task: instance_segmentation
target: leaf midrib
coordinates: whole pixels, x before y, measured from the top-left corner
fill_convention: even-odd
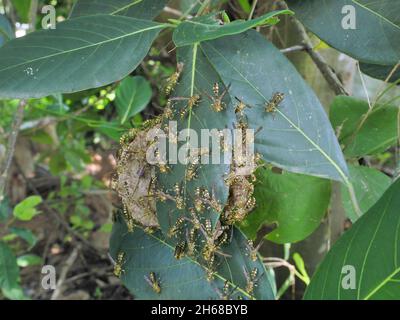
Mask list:
[[[137,93],[137,92],[136,88],[132,93],[131,96],[129,100],[128,107],[126,111],[123,116],[122,120],[121,120],[123,124],[127,120],[128,116],[130,113],[133,107],[133,103]]]
[[[388,23],[393,26],[400,31],[400,26],[397,25],[391,21],[387,18],[376,12],[364,5],[358,2],[358,0],[352,0],[352,2],[365,10],[369,11],[370,12],[374,15],[380,18]]]
[[[61,55],[68,54],[93,47],[97,47],[107,43],[113,42],[122,39],[141,33],[152,30],[164,28],[166,26],[163,24],[159,25],[143,29],[137,30],[133,32],[124,35],[109,39],[96,43],[85,46],[72,49],[44,56],[34,59],[30,60],[14,65],[12,65],[0,70],[0,72],[2,72],[10,69],[17,68],[21,66],[33,63],[39,61],[55,57]]]
[[[275,110],[290,124],[301,134],[330,162],[334,167],[342,178],[346,185],[349,185],[349,180],[345,173],[344,173],[332,158],[317,144],[304,132],[279,110],[279,109]],[[216,53],[230,65],[235,72],[247,83],[266,101],[268,100],[242,73],[228,60],[218,51],[212,46],[210,46]]]
[[[116,10],[110,13],[111,15],[115,15],[120,12],[130,8],[131,7],[143,1],[144,0],[137,0]]]
[[[255,297],[254,296],[250,295],[239,286],[237,284],[237,286],[229,280],[224,277],[217,272],[214,275],[220,279],[221,280],[228,283],[233,287],[236,287],[237,292],[238,291],[250,299],[253,299],[254,301]],[[168,248],[173,252],[174,252],[175,248],[160,238],[159,238],[153,234],[149,234],[149,236],[150,236],[161,243]],[[193,263],[201,267],[202,268],[203,266],[195,260],[188,256],[184,257]]]
[[[393,272],[389,275],[375,288],[368,294],[362,299],[364,300],[368,300],[377,292],[385,285],[389,282],[393,280],[391,279],[398,274],[399,272],[400,274],[400,267],[398,267],[398,268],[393,271],[395,272]]]
[[[199,43],[195,43],[193,46],[192,61],[191,79],[190,90],[190,94],[191,98],[194,95],[196,67],[197,55]],[[184,189],[184,198],[186,198],[187,188],[187,175],[188,167],[186,164],[185,168]],[[188,125],[187,129],[188,129],[192,129],[191,128],[192,108],[190,108],[188,116]],[[186,143],[188,142],[190,138],[190,134],[189,130],[186,139]]]

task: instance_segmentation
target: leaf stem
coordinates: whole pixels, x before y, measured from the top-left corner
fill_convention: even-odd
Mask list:
[[[351,202],[354,210],[357,216],[357,217],[361,217],[362,213],[361,209],[360,209],[356,195],[353,184],[348,180],[346,182],[346,187],[347,187]]]
[[[259,0],[254,0],[252,5],[251,10],[249,15],[248,20],[251,20],[253,17],[258,1]]]
[[[21,100],[15,115],[12,126],[12,130],[8,138],[8,149],[7,151],[8,153],[5,159],[4,165],[0,163],[0,203],[4,197],[4,191],[10,167],[11,167],[12,160],[14,156],[16,144],[21,124],[22,124],[25,106],[26,106],[26,100]]]

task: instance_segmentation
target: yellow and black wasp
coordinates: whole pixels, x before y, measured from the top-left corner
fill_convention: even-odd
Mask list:
[[[160,294],[161,292],[161,286],[159,280],[158,280],[156,275],[154,272],[150,272],[149,276],[144,276],[145,281],[149,284],[155,293]]]
[[[270,113],[275,113],[278,108],[283,101],[284,99],[284,94],[279,92],[275,92],[273,96],[265,105],[265,112]]]
[[[117,261],[112,260],[114,263],[114,267],[113,274],[117,277],[121,277],[122,273],[124,272],[123,267],[123,265],[125,261],[125,253],[121,251],[117,255]]]
[[[230,87],[230,85],[224,89],[224,90],[220,95],[220,90],[218,82],[213,85],[213,90],[214,96],[210,96],[206,91],[205,93],[212,103],[211,105],[212,109],[216,112],[220,112],[224,110],[226,106],[226,105],[223,101],[224,98],[228,92]]]
[[[201,99],[201,96],[198,94],[194,94],[193,96],[189,97],[174,97],[169,100],[176,101],[187,101],[187,102],[186,106],[181,109],[179,113],[182,120],[183,119],[184,119],[188,111],[190,112],[193,108],[194,107],[198,105]]]
[[[176,71],[167,79],[164,92],[168,96],[173,92],[175,88],[178,83],[180,77],[184,67],[183,63],[178,63],[177,66]]]

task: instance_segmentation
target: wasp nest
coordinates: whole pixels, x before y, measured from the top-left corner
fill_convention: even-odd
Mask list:
[[[224,209],[222,216],[223,223],[230,225],[243,221],[254,208],[256,204],[256,201],[253,195],[254,191],[255,172],[257,168],[257,163],[260,162],[260,156],[251,154],[250,155],[234,154],[233,161],[229,174],[226,181],[229,187],[229,196],[227,204]],[[249,142],[246,133],[247,126],[242,120],[239,124],[238,128],[242,130],[242,136],[243,140],[242,143],[244,146]]]
[[[156,212],[156,200],[151,193],[155,179],[155,167],[149,164],[146,159],[146,155],[149,145],[147,138],[148,130],[141,130],[133,129],[128,135],[122,138],[121,147],[117,161],[117,169],[116,176],[113,182],[113,187],[119,195],[123,204],[125,213],[136,222],[147,227],[159,227]]]

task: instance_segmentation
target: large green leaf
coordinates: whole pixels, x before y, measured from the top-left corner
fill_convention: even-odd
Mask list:
[[[387,176],[376,169],[360,166],[349,166],[350,176],[350,180],[352,181],[355,191],[356,196],[359,202],[360,208],[363,213],[367,212],[379,199],[391,184],[391,179]],[[343,204],[347,215],[353,222],[359,218],[352,206],[347,190],[342,187],[342,192],[341,192]]]
[[[288,3],[290,8],[295,11],[296,15],[306,27],[320,38],[333,47],[363,62],[384,65],[396,65],[400,59],[400,21],[399,17],[400,7],[400,2],[389,0],[372,1],[368,0],[289,0]],[[342,20],[346,15],[341,13],[345,5],[350,5],[355,8],[356,18],[356,29],[342,29]]]
[[[183,121],[178,112],[183,108],[187,108],[187,101],[176,104],[177,111],[173,119],[178,122],[178,132],[185,129],[191,129],[195,131],[200,139],[202,129],[208,129],[221,130],[227,128],[231,128],[236,119],[234,111],[230,108],[220,112],[214,112],[211,107],[211,102],[203,92],[213,95],[212,90],[214,82],[221,82],[219,77],[197,45],[178,48],[178,59],[184,66],[182,76],[173,96],[180,97],[188,97],[198,94],[202,96],[200,103],[190,111]],[[222,206],[226,203],[228,196],[228,187],[224,180],[229,172],[230,165],[224,163],[222,158],[220,164],[204,164],[199,167],[197,173],[198,178],[190,181],[186,181],[187,174],[189,166],[179,162],[174,165],[170,165],[172,172],[159,175],[159,182],[163,191],[172,190],[177,182],[181,187],[185,196],[185,210],[178,210],[175,202],[169,201],[157,204],[158,218],[163,232],[167,233],[169,229],[173,226],[178,218],[184,215],[191,219],[188,208],[194,208],[193,199],[195,199],[195,191],[197,187],[203,188],[207,189],[210,194],[214,193],[215,197]],[[201,216],[205,219],[210,219],[215,223],[219,217],[219,213],[212,209],[206,210]],[[182,150],[182,146],[186,144],[186,138],[183,142],[178,142],[178,150]],[[228,95],[226,95],[225,103],[229,105]],[[207,143],[211,151],[211,138],[209,143]]]
[[[331,190],[331,185],[330,181],[319,178],[285,172],[278,174],[268,169],[261,169],[257,175],[257,182],[255,190],[255,195],[257,202],[257,207],[248,217],[241,226],[241,229],[250,237],[254,239],[257,235],[257,231],[264,225],[276,223],[277,227],[264,238],[280,244],[297,242],[303,240],[308,236],[320,225],[321,221],[326,213],[330,200]]]
[[[200,46],[219,74],[226,85],[231,85],[230,94],[232,98],[237,97],[253,108],[247,109],[246,114],[250,127],[254,129],[263,128],[255,138],[255,149],[264,156],[264,160],[289,171],[323,177],[348,182],[347,173],[347,167],[337,140],[323,108],[315,95],[290,62],[274,46],[255,31],[251,30],[243,34],[201,43]],[[264,106],[277,91],[285,94],[285,98],[275,115],[264,111]]]
[[[19,273],[19,269],[17,263],[16,258],[10,248],[4,243],[0,241],[0,288],[5,289],[11,289],[17,286],[18,284]]]
[[[212,281],[207,281],[205,269],[193,258],[187,257],[177,260],[174,256],[174,247],[158,232],[151,234],[146,234],[141,228],[136,228],[134,232],[128,233],[126,226],[122,218],[118,217],[114,225],[110,243],[110,253],[115,261],[119,252],[125,252],[125,257],[122,267],[122,281],[125,285],[137,299],[168,299],[185,300],[200,299],[204,300],[219,299],[218,289],[221,293],[225,282],[228,281],[233,292],[231,298],[257,299],[268,300],[275,299],[273,280],[259,259],[253,263],[245,253],[246,239],[239,230],[234,229],[232,244],[223,248],[226,254],[232,255],[232,258],[217,258],[220,263]],[[245,291],[246,283],[243,268],[250,270],[257,267],[261,275],[252,297]],[[160,294],[155,293],[145,279],[153,271],[159,280],[161,288]]]
[[[40,196],[30,196],[25,199],[16,205],[13,211],[13,215],[19,220],[24,221],[29,221],[35,216],[40,213],[36,208],[43,200]]]
[[[193,44],[198,42],[220,38],[229,35],[238,34],[250,29],[258,26],[273,25],[280,21],[278,16],[284,14],[292,14],[291,10],[283,10],[279,11],[273,11],[252,20],[236,20],[227,24],[221,24],[221,21],[218,17],[218,13],[213,13],[205,16],[201,16],[181,23],[175,30],[173,34],[173,42],[179,47]]]
[[[0,49],[0,98],[27,98],[40,97],[52,94],[74,92],[105,85],[121,79],[134,70],[147,53],[154,39],[164,26],[153,22],[120,16],[102,15],[94,15],[68,20],[57,25],[57,30],[42,30],[8,42]]]
[[[14,36],[13,31],[10,23],[6,17],[4,15],[0,14],[0,47],[6,42],[10,40],[15,37]]]
[[[376,78],[385,81],[391,82],[395,82],[400,80],[400,68],[395,69],[397,67],[393,65],[387,66],[377,65],[373,64],[369,64],[361,63],[360,66],[362,72],[374,78]],[[394,69],[395,70],[395,71],[393,74]]]
[[[353,225],[351,229],[342,236],[332,248],[313,277],[305,295],[305,299],[337,299],[341,300],[348,299],[358,299],[362,300],[377,299],[400,299],[400,245],[400,217],[399,213],[400,203],[400,179],[389,188],[378,202]],[[355,289],[343,288],[342,283],[351,284],[350,277],[355,274]],[[355,272],[349,272],[353,267]]]
[[[118,87],[116,91],[116,105],[118,114],[120,119],[120,123],[123,124],[132,117],[140,112],[145,109],[147,105],[150,101],[152,96],[152,92],[151,87],[148,81],[144,78],[140,76],[134,77],[128,77],[123,80]]]
[[[330,117],[333,127],[340,133],[339,139],[346,156],[351,157],[358,157],[376,154],[386,150],[397,143],[398,135],[398,127],[397,118],[399,110],[397,106],[385,105],[376,105],[373,110],[369,112],[369,104],[365,101],[356,99],[351,97],[340,96],[335,98],[330,110]]]
[[[151,20],[160,13],[169,0],[156,0],[158,1],[150,0],[103,0],[99,1],[87,0],[78,0],[71,13],[70,18],[74,18],[87,15],[102,14],[121,15],[146,20]]]

